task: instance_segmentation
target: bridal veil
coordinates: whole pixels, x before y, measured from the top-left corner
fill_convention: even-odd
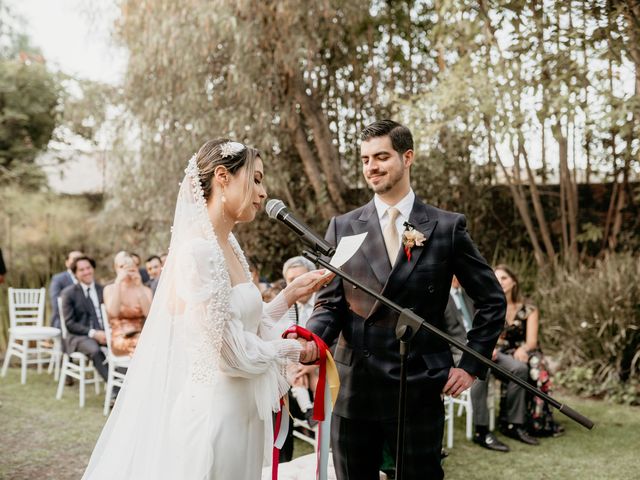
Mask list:
[[[256,375],[256,403],[260,416],[267,424],[265,431],[270,435],[271,411],[278,408],[278,399],[289,389],[281,368],[273,368],[273,358],[296,360],[300,350],[299,345],[291,340],[276,340],[275,318],[280,318],[288,307],[281,297],[271,308],[272,322],[264,321],[263,337],[272,334],[271,342],[253,342],[250,335],[238,335],[229,319],[229,306],[231,286],[223,255],[210,222],[194,156],[190,161],[179,189],[169,251],[152,305],[121,391],[97,443],[83,478],[88,480],[141,479],[199,479],[207,477],[207,467],[212,461],[212,450],[205,425],[198,425],[199,415],[216,406],[206,404],[195,390],[212,388],[221,369],[237,368],[241,375]],[[248,268],[235,238],[231,235],[230,240],[250,279]],[[225,356],[225,342],[231,342],[235,353]]]

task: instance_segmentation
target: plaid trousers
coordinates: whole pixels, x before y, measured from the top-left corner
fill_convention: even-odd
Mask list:
[[[338,480],[378,480],[383,451],[384,443],[388,444],[395,460],[397,436],[397,420],[365,419],[349,419],[334,414],[332,418],[331,436],[334,464]],[[406,412],[403,472],[403,480],[439,480],[445,478],[441,463],[441,453],[444,428],[444,409],[442,400],[428,404],[427,408]]]

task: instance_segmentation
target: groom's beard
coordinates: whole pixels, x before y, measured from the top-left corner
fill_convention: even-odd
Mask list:
[[[374,193],[379,194],[384,194],[388,192],[394,188],[402,179],[404,174],[404,169],[399,169],[401,170],[391,172],[387,171],[382,173],[386,173],[386,178],[383,179],[383,181],[376,185],[372,184],[368,178],[366,178],[367,183]]]

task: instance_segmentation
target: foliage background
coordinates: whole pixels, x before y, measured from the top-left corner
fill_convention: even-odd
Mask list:
[[[19,31],[0,21],[0,240],[10,267],[8,282],[17,286],[45,286],[52,272],[60,270],[67,249],[82,248],[100,260],[100,277],[109,279],[111,255],[123,248],[145,255],[164,251],[168,243],[177,186],[188,158],[209,137],[228,136],[257,146],[265,155],[269,196],[281,198],[318,231],[323,231],[330,217],[370,199],[360,172],[357,137],[363,126],[377,118],[393,117],[411,127],[419,156],[411,175],[416,192],[434,206],[466,213],[472,235],[490,263],[509,262],[520,272],[525,291],[542,307],[544,350],[557,356],[567,375],[559,378],[574,390],[630,402],[638,399],[638,290],[634,287],[640,243],[640,5],[632,0],[570,0],[487,2],[483,0],[323,0],[318,2],[255,0],[225,1],[120,0],[121,15],[115,28],[116,40],[129,51],[130,60],[123,86],[114,88],[50,72],[40,51]],[[115,132],[109,151],[109,185],[102,195],[71,198],[50,193],[35,159],[53,143],[79,137],[95,147],[105,125]],[[264,273],[275,280],[284,258],[300,253],[295,237],[262,215],[255,223],[238,227],[239,240]],[[0,337],[6,329],[6,290],[0,290]],[[600,389],[580,390],[585,378],[596,379]],[[115,122],[108,119],[107,110],[117,110]],[[0,18],[11,14],[0,3]]]

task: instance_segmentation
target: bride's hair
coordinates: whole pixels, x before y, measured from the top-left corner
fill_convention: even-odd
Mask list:
[[[199,172],[200,183],[202,187],[205,199],[208,203],[213,191],[213,180],[216,167],[223,166],[233,175],[237,174],[239,170],[246,167],[246,171],[245,200],[241,208],[243,209],[251,203],[251,195],[254,179],[256,158],[260,158],[260,154],[257,149],[243,145],[225,138],[221,138],[208,141],[201,146],[196,156],[197,165]]]

